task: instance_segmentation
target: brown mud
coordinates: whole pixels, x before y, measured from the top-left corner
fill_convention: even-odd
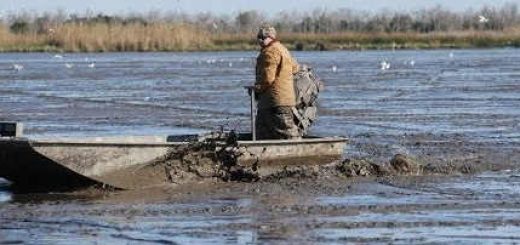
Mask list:
[[[152,244],[205,243],[266,243],[295,242],[311,243],[349,242],[392,243],[403,244],[407,243],[484,242],[510,242],[519,238],[520,224],[519,208],[520,202],[520,192],[496,192],[488,195],[478,183],[495,181],[518,188],[520,184],[517,172],[493,177],[467,175],[455,177],[441,175],[419,176],[350,177],[338,176],[303,177],[292,171],[289,177],[270,179],[253,182],[214,182],[208,181],[137,191],[77,193],[63,197],[58,194],[16,196],[12,203],[2,205],[0,233],[5,235],[1,241],[6,242],[23,241],[61,243],[73,240],[84,242],[94,239],[107,242],[140,242]],[[370,169],[374,165],[351,162],[346,165],[365,166],[355,170]],[[49,231],[48,235],[35,237],[26,232],[37,234]],[[488,231],[493,235],[482,235],[481,231]]]
[[[486,171],[498,171],[517,167],[520,154],[520,148],[513,148],[506,154],[507,149],[492,147],[487,149],[480,143],[464,143],[462,138],[449,139],[448,141],[440,141],[434,138],[427,138],[423,135],[407,136],[407,142],[401,142],[402,146],[407,148],[409,152],[417,152],[421,151],[420,155],[410,155],[398,153],[384,162],[377,159],[383,159],[385,147],[368,144],[354,143],[354,147],[363,148],[366,152],[369,147],[378,147],[380,152],[372,154],[370,158],[349,158],[339,161],[334,161],[327,164],[299,164],[295,163],[269,164],[256,163],[249,165],[238,164],[236,160],[239,154],[227,147],[216,150],[215,146],[211,141],[191,143],[174,149],[164,157],[147,166],[142,167],[135,171],[143,172],[142,178],[149,178],[158,184],[163,183],[176,185],[207,181],[214,182],[276,182],[286,178],[301,179],[314,179],[318,180],[333,177],[345,178],[356,177],[416,176],[477,174]],[[122,174],[121,177],[130,182],[132,177]],[[228,140],[231,147],[234,140]],[[153,174],[157,177],[150,178]],[[414,142],[411,146],[409,142]]]

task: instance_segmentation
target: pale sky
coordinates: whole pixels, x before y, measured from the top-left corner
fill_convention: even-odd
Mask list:
[[[122,14],[134,12],[148,12],[152,10],[171,11],[179,11],[187,13],[210,12],[218,14],[233,14],[240,11],[251,10],[258,10],[269,14],[273,14],[285,10],[291,11],[294,10],[302,12],[309,11],[318,8],[329,10],[334,10],[340,8],[348,8],[358,10],[378,11],[382,9],[397,10],[411,10],[440,5],[446,8],[456,11],[461,11],[469,8],[478,9],[485,5],[492,6],[500,6],[508,2],[516,3],[520,5],[520,0],[261,0],[150,0],[0,0],[0,15],[4,15],[8,13],[16,13],[22,11],[36,11],[40,12],[60,9],[64,10],[68,13],[83,13],[88,9],[96,13],[101,12],[108,14]]]

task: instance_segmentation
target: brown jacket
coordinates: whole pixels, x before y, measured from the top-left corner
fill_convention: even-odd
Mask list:
[[[267,46],[263,48],[257,58],[256,71],[256,81],[255,85],[260,88],[256,89],[259,93],[258,104],[259,109],[263,109],[280,106],[295,106],[295,96],[293,80],[293,74],[297,72],[298,68],[298,64],[292,57],[288,50],[279,42],[275,40]]]

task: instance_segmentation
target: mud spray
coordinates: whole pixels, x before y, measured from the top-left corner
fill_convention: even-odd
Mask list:
[[[236,181],[241,182],[257,182],[261,181],[274,182],[287,178],[306,179],[321,179],[333,177],[347,178],[352,177],[417,176],[430,175],[470,174],[485,170],[467,162],[460,163],[448,162],[444,164],[438,163],[429,163],[417,157],[403,154],[395,154],[388,162],[375,162],[368,159],[358,158],[349,158],[325,164],[296,164],[272,166],[263,166],[260,161],[247,165],[241,165],[237,160],[241,153],[238,148],[236,135],[232,132],[230,134],[216,133],[201,140],[189,142],[189,144],[172,148],[166,156],[151,163],[156,168],[164,168],[167,182],[175,184],[184,184],[192,182],[199,182],[208,180],[220,182]],[[225,146],[220,145],[216,142],[226,142]]]

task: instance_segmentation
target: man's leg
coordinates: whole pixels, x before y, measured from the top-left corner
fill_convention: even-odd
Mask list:
[[[287,106],[282,106],[266,109],[262,109],[258,110],[256,120],[256,130],[258,139],[300,139],[301,136],[297,127],[294,121],[294,116],[291,107]]]
[[[274,135],[278,139],[297,139],[301,138],[297,127],[294,121],[294,117],[291,106],[281,106],[273,108],[272,126]]]
[[[269,109],[260,109],[257,111],[256,120],[256,129],[257,139],[274,139],[275,137],[272,132],[273,124],[272,126],[273,115],[272,111],[269,107]]]

